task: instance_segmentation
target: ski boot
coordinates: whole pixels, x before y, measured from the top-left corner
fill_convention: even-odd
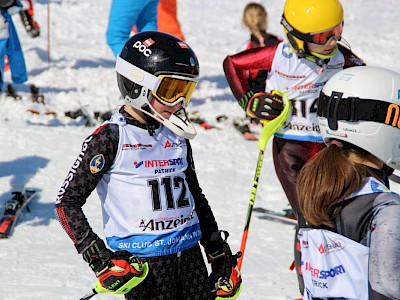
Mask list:
[[[24,199],[24,195],[20,192],[12,192],[12,199],[7,201],[6,203],[5,210],[5,214],[15,214],[16,211],[22,206]]]
[[[84,117],[84,115],[81,109],[79,109],[75,111],[66,111],[64,114],[65,116],[75,120],[76,119],[79,117]]]
[[[7,85],[6,96],[9,97],[10,97],[14,99],[15,100],[21,100],[22,98],[18,93],[17,95],[16,89],[10,84]]]
[[[95,111],[94,114],[94,118],[99,121],[103,122],[111,119],[112,115],[112,111],[107,111],[103,113],[99,112],[100,111]]]
[[[44,95],[40,93],[39,92],[39,88],[34,85],[32,85],[30,86],[31,98],[32,102],[39,103],[45,104],[44,103]]]

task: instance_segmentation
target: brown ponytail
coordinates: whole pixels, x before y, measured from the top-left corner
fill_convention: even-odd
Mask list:
[[[267,12],[265,8],[261,4],[255,3],[250,3],[245,6],[242,20],[244,25],[249,28],[251,34],[255,36],[259,41],[260,46],[265,46],[264,38],[261,32],[266,32],[267,28]]]

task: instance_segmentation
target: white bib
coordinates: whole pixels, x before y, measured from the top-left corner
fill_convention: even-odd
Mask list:
[[[321,229],[301,228],[298,234],[301,246],[301,256],[302,258],[301,267],[304,283],[304,299],[339,297],[343,297],[350,300],[368,300],[368,268],[369,248],[343,236],[330,231]]]
[[[201,239],[201,232],[197,215],[195,209],[194,199],[189,189],[184,172],[188,166],[186,141],[162,125],[155,131],[154,136],[150,136],[147,130],[131,125],[124,125],[120,115],[118,114],[112,117],[119,126],[119,140],[118,151],[112,166],[103,176],[97,187],[97,191],[102,203],[104,231],[108,244],[112,250],[126,250],[141,257],[158,256],[176,253],[192,247]],[[103,157],[99,156],[93,163],[93,169],[101,167]]]
[[[287,139],[305,141],[310,141],[323,142],[320,132],[317,116],[317,101],[321,90],[331,76],[343,69],[344,63],[344,55],[339,50],[323,68],[314,63],[305,59],[300,59],[291,49],[287,42],[281,42],[277,48],[271,70],[268,74],[266,91],[278,90],[285,92],[291,102],[292,106],[291,116],[288,120],[275,135]]]
[[[322,229],[300,228],[298,233],[301,249],[301,270],[304,282],[304,299],[323,298],[336,297],[351,300],[368,300],[368,282],[369,274],[368,270],[369,256],[369,247],[363,245],[337,233]],[[362,188],[345,199],[375,193],[390,193],[391,191],[375,178],[369,177]]]

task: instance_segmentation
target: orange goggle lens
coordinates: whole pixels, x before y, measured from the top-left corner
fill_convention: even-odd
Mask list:
[[[185,98],[185,104],[188,104],[198,82],[188,80],[171,77],[164,76],[160,76],[162,79],[160,84],[156,92],[152,91],[152,95],[159,101],[164,104],[168,105],[172,105],[183,97]]]
[[[339,40],[341,36],[343,29],[343,23],[340,23],[340,24],[333,28],[327,31],[319,33],[311,34],[312,39],[312,43],[320,45],[324,45],[328,43],[333,37],[337,39],[335,40]]]

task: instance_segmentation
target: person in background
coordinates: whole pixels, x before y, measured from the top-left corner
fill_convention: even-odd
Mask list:
[[[157,30],[163,32],[170,34],[184,41],[185,39],[184,35],[182,32],[178,18],[177,9],[177,0],[160,0],[158,6],[158,15],[157,20],[158,18]]]
[[[131,35],[145,31],[154,31],[156,30],[170,34],[184,41],[185,39],[184,35],[181,30],[177,14],[177,4],[176,0],[153,0],[135,1],[113,0],[111,6],[110,14],[106,36],[107,38],[107,43],[116,57],[120,52],[124,43],[128,40]]]
[[[102,125],[84,141],[82,150],[60,189],[55,206],[57,216],[62,226],[74,243],[75,247],[98,277],[101,291],[125,294],[125,299],[145,300],[198,299],[236,299],[241,289],[241,276],[236,267],[240,252],[233,255],[227,242],[228,232],[219,230],[210,206],[198,183],[189,138],[194,138],[197,132],[187,118],[185,110],[198,81],[199,65],[196,55],[186,43],[168,34],[155,31],[148,31],[136,34],[127,41],[116,61],[118,87],[126,102],[113,117]],[[101,201],[104,222],[103,226],[106,243],[92,230],[81,208],[95,188]],[[204,247],[208,261],[211,265],[212,273],[208,274],[199,243]]]
[[[316,115],[318,96],[328,79],[340,70],[351,67],[366,64],[341,42],[344,23],[343,10],[341,3],[337,0],[286,0],[281,22],[285,35],[285,40],[277,45],[247,50],[232,56],[227,56],[223,63],[224,72],[230,87],[239,104],[249,117],[261,120],[271,120],[278,116],[283,108],[283,102],[281,97],[274,93],[274,89],[285,92],[291,103],[291,115],[282,127],[273,137],[273,158],[275,170],[295,216],[299,213],[298,201],[296,188],[298,173],[308,160],[325,147]],[[254,93],[244,72],[268,69],[268,76],[266,82],[266,92]],[[300,292],[303,294],[298,252],[296,250],[296,270],[299,276]],[[297,242],[294,249],[298,249]]]
[[[376,300],[400,299],[400,207],[400,195],[389,190],[387,169],[400,169],[400,127],[399,122],[400,100],[400,74],[387,69],[376,67],[353,67],[335,74],[325,85],[319,99],[317,112],[322,136],[327,146],[305,164],[298,176],[298,197],[301,211],[312,230],[299,233],[300,239],[306,239],[301,243],[302,269],[305,280],[305,299],[317,299],[313,298]],[[320,272],[320,276],[311,273],[309,265],[318,270],[323,262],[325,266],[336,267],[334,275],[327,275]],[[325,242],[331,234],[335,244]],[[325,234],[321,237],[314,233],[318,232]],[[328,230],[321,232],[321,228]]]
[[[129,38],[133,27],[135,26],[137,32],[150,31],[157,30],[157,8],[159,0],[132,0],[128,1],[124,0],[112,0],[111,5],[107,30],[106,35],[108,45],[111,49],[115,57],[120,53],[124,45]]]
[[[7,44],[6,51],[6,55],[4,58],[4,72],[10,71],[12,75],[12,79],[13,83],[22,83],[26,81],[22,81],[23,74],[27,72],[22,63],[21,57],[23,57],[22,48],[14,42]],[[29,35],[33,38],[40,36],[40,27],[38,23],[34,20],[34,12],[33,5],[31,0],[20,0],[21,8],[19,15],[26,31]],[[16,87],[9,83],[6,89],[6,95],[13,98],[17,100],[21,99]],[[31,87],[31,94],[33,98],[32,88],[36,88],[33,84]],[[15,7],[19,6],[17,1],[15,1]]]
[[[251,2],[246,5],[243,12],[242,21],[243,25],[249,29],[250,33],[250,39],[245,42],[238,50],[237,52],[241,52],[246,50],[261,47],[275,46],[284,40],[268,32],[267,31],[268,16],[267,11],[264,6],[258,3]],[[264,92],[266,88],[266,82],[268,71],[266,70],[249,70],[245,72],[248,79],[250,88],[255,92]]]
[[[250,39],[245,42],[238,50],[237,52],[241,52],[247,50],[262,47],[266,47],[275,46],[282,42],[282,39],[268,32],[267,31],[268,15],[266,10],[262,4],[251,2],[245,6],[243,13],[242,20],[243,25],[247,27],[250,32]],[[266,81],[268,73],[268,69],[252,69],[244,71],[244,76],[247,78],[249,86],[254,93],[263,92],[266,90]],[[257,140],[257,136],[251,132],[249,125],[252,123],[259,124],[259,119],[246,116],[243,118],[238,116],[234,118],[233,123],[236,128],[248,139],[253,140]]]
[[[21,8],[20,2],[12,0],[10,1],[0,1],[0,8],[1,13],[0,18],[0,70],[1,74],[0,83],[0,89],[2,89],[4,83],[5,61],[6,55],[11,71],[11,79],[13,84],[20,84],[27,81],[28,77],[24,56],[19,38],[12,19],[12,15],[18,13]],[[14,87],[10,84],[8,84],[6,93],[7,95],[16,99],[18,98]]]

